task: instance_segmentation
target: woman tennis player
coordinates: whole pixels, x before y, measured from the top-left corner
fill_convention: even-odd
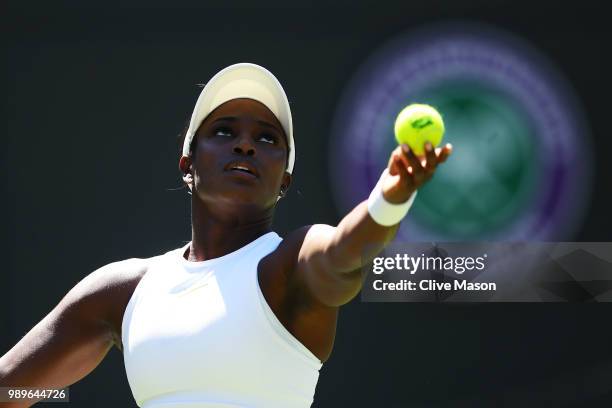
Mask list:
[[[138,406],[146,408],[219,408],[238,407],[277,408],[310,407],[321,367],[332,351],[339,307],[352,299],[362,287],[361,264],[375,256],[393,239],[418,190],[452,151],[450,145],[435,150],[428,143],[425,157],[416,157],[405,144],[391,152],[388,165],[369,198],[355,207],[338,225],[307,225],[282,238],[270,229],[276,205],[291,185],[296,150],[288,101],[282,86],[268,70],[253,64],[235,64],[217,73],[201,91],[186,132],[179,164],[184,181],[192,194],[192,238],[189,244],[156,257],[115,262],[94,271],[73,287],[54,309],[0,359],[0,386],[62,388],[73,384],[95,369],[113,345],[122,350],[129,383]],[[29,407],[33,401],[7,403],[12,407]]]

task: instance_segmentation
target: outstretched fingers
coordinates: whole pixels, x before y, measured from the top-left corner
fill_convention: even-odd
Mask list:
[[[408,171],[414,178],[414,180],[417,185],[420,184],[425,177],[425,169],[421,161],[407,145],[403,143],[402,148],[402,152],[403,158],[409,167]]]
[[[437,148],[436,150],[437,162],[439,164],[445,162],[446,160],[452,152],[453,148],[451,144],[447,143],[443,148]]]
[[[444,147],[438,148],[434,148],[430,141],[424,144],[424,151],[426,153],[422,156],[417,156],[409,146],[405,144],[398,146],[392,153],[389,159],[388,168],[390,175],[395,176],[400,176],[403,184],[412,189],[416,189],[432,178],[436,171],[438,165],[446,161],[448,157],[452,152],[452,145],[448,142]]]
[[[436,154],[436,151],[431,143],[427,142],[425,145],[425,161],[424,159],[425,176],[427,180],[432,177],[436,169],[438,162],[438,158]]]

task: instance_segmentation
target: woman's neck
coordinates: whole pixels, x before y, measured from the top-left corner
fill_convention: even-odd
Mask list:
[[[253,214],[253,211],[236,211],[232,217],[225,212],[221,214],[206,207],[199,199],[195,198],[192,202],[192,241],[185,258],[190,261],[201,261],[220,257],[230,253],[246,245],[261,236],[271,231],[273,208],[263,213]]]

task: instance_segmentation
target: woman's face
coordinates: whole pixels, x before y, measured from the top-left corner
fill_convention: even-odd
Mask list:
[[[196,132],[192,159],[193,193],[198,195],[205,202],[211,200],[213,204],[246,205],[267,208],[275,205],[282,184],[287,189],[291,181],[291,175],[285,172],[287,160],[287,141],[282,127],[275,115],[264,105],[252,99],[242,98],[229,101],[219,106],[204,120]]]

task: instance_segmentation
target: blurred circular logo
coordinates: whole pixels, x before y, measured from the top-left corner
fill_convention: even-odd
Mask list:
[[[403,107],[412,103],[425,103],[435,106],[442,114],[446,127],[444,142],[453,143],[454,153],[429,183],[422,188],[408,218],[403,222],[397,237],[404,241],[505,240],[561,240],[569,238],[579,224],[590,195],[591,151],[588,127],[576,98],[568,84],[550,62],[519,38],[491,27],[473,24],[445,24],[419,30],[394,40],[375,53],[358,71],[344,92],[333,125],[330,153],[330,165],[333,191],[338,209],[344,214],[369,195],[396,145],[393,135],[393,121]]]

